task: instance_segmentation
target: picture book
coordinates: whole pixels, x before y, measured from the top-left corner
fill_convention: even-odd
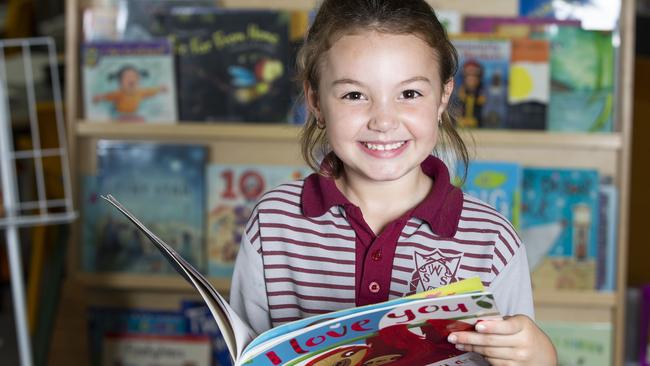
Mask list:
[[[508,110],[506,127],[510,129],[525,129],[542,130],[546,129],[547,109],[550,98],[550,43],[545,40],[536,40],[525,38],[512,39],[512,49],[508,93]]]
[[[208,307],[203,301],[197,300],[187,300],[181,302],[181,312],[187,321],[187,327],[186,334],[204,336],[208,336],[211,344],[212,366],[232,366],[232,360],[226,344],[219,328]]]
[[[83,89],[85,113],[86,118],[93,121],[145,122],[152,123],[173,123],[177,120],[176,97],[176,89],[173,58],[170,43],[166,40],[132,43],[114,42],[96,42],[82,44],[83,70]]]
[[[99,41],[114,41],[118,40],[118,8],[113,4],[89,5],[83,9],[82,18],[82,27],[83,41],[87,43]]]
[[[204,267],[204,231],[205,179],[204,170],[207,151],[205,146],[99,140],[97,144],[97,176],[87,178],[82,204],[83,232],[83,269],[90,272],[108,272],[117,271],[134,273],[161,274],[173,272],[172,268],[146,243],[146,238],[124,218],[98,201],[100,195],[109,192],[121,195],[141,212],[143,219],[161,233],[169,243],[189,261],[199,268]],[[167,205],[163,208],[152,209],[151,202],[157,201],[163,196]]]
[[[223,335],[235,365],[326,365],[335,363],[356,366],[389,360],[416,365],[447,365],[452,363],[467,365],[489,365],[480,355],[458,350],[445,339],[452,331],[473,329],[476,322],[482,319],[501,318],[492,295],[484,290],[478,276],[427,292],[372,305],[368,305],[315,316],[284,324],[258,335],[241,320],[225,300],[212,286],[207,279],[172,248],[148,229],[113,197],[109,195],[102,197],[126,216],[140,230],[145,233],[159,251],[187,281],[193,285],[209,308]]]
[[[178,365],[211,366],[209,337],[203,336],[157,336],[122,334],[107,334],[104,339],[102,366],[129,365]]]
[[[597,243],[598,239],[598,205],[599,175],[596,170],[580,169],[557,169],[526,167],[523,171],[523,183],[521,217],[521,240],[526,246],[533,287],[537,289],[579,289],[592,290],[596,288]]]
[[[509,40],[505,39],[471,38],[452,38],[452,41],[458,52],[459,58],[459,69],[455,82],[454,95],[460,108],[460,117],[458,122],[462,127],[499,128],[505,127],[507,116],[508,82],[511,53],[511,44]]]
[[[604,31],[590,31],[575,27],[560,26],[558,27],[545,27],[532,32],[531,38],[548,40],[551,45],[550,67],[551,81],[551,90],[546,129],[554,131],[579,132],[611,132],[613,128],[614,88],[614,51],[612,33]]]
[[[472,160],[468,167],[466,179],[464,184],[461,188],[466,193],[480,199],[494,208],[512,223],[515,228],[519,228],[522,178],[522,168],[520,164],[512,162]],[[457,167],[458,171],[457,176],[461,175],[462,166],[458,163]]]
[[[499,35],[499,26],[508,25],[514,28],[523,27],[531,28],[549,25],[580,27],[580,22],[576,20],[561,20],[553,18],[516,17],[477,16],[465,16],[463,23],[463,31],[469,33],[490,33]]]
[[[305,167],[270,165],[250,165],[210,164],[207,169],[208,204],[207,209],[207,241],[208,275],[214,277],[231,278],[235,259],[237,255],[244,228],[255,204],[263,193],[281,184],[305,177],[310,174],[311,170]]]
[[[558,357],[558,366],[591,365],[595,366],[597,365],[608,366],[613,364],[613,353],[612,346],[613,331],[611,323],[581,322],[556,322],[540,321],[538,323],[540,327],[548,336],[556,348]]]
[[[590,0],[519,0],[519,14],[523,16],[531,17],[552,18],[566,20],[577,20],[581,22],[581,27],[585,29],[596,30],[615,30],[621,11],[621,0],[592,1]]]
[[[618,191],[615,185],[611,184],[604,184],[601,182],[599,194],[599,216],[598,239],[598,259],[596,285],[596,289],[603,291],[614,291],[616,286],[617,251],[618,215]]]
[[[289,13],[283,11],[175,7],[166,20],[165,28],[174,45],[177,59],[180,119],[185,121],[287,122],[291,106],[290,79]]]

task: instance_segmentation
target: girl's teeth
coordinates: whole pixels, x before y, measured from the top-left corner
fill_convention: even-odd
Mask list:
[[[384,151],[387,150],[394,150],[400,147],[405,143],[403,142],[396,142],[398,143],[386,144],[377,144],[365,143],[366,147],[372,150]]]

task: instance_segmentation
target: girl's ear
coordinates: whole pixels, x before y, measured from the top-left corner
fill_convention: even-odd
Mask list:
[[[453,91],[454,86],[454,82],[453,78],[450,78],[443,86],[441,101],[439,108],[439,118],[440,118],[443,112],[448,109],[447,108]]]
[[[320,118],[320,111],[317,92],[311,85],[309,81],[304,81],[303,84],[304,93],[308,108],[308,109],[316,118]]]

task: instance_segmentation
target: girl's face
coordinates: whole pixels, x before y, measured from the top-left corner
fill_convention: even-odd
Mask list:
[[[335,42],[329,51],[325,53],[319,69],[321,77],[317,92],[306,86],[307,99],[316,116],[325,121],[328,140],[332,149],[343,163],[346,177],[350,179],[357,178],[374,182],[394,181],[408,176],[413,177],[421,173],[419,165],[433,150],[437,141],[439,119],[447,105],[453,86],[452,81],[442,87],[435,51],[424,41],[413,35],[398,35],[373,32],[366,32],[358,34],[346,35]]]

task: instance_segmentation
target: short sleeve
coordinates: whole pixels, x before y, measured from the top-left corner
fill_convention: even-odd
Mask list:
[[[529,268],[525,248],[523,245],[518,248],[513,256],[502,270],[490,284],[489,289],[494,295],[501,314],[506,315],[511,315],[522,314],[534,319],[534,309],[531,282]]]
[[[270,318],[264,277],[263,264],[259,243],[255,243],[255,238],[257,238],[257,222],[247,224],[247,229],[242,238],[238,255],[235,264],[230,294],[230,304],[240,317],[258,334],[271,328],[271,323]],[[254,238],[252,241],[250,237]]]

